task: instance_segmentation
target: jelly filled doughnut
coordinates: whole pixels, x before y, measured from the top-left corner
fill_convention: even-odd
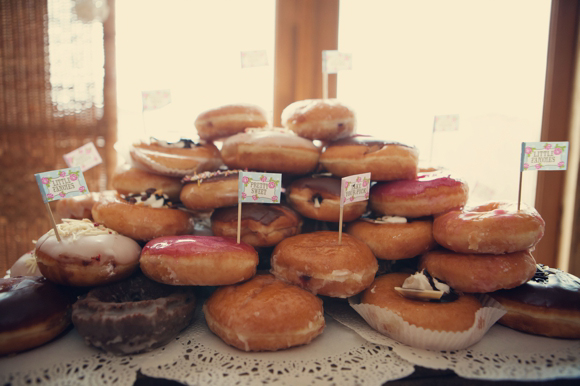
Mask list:
[[[469,293],[485,293],[517,287],[532,278],[536,270],[536,262],[529,250],[510,253],[501,255],[481,254],[462,254],[444,250],[436,250],[425,253],[420,257],[419,269],[425,269],[434,277],[443,281],[456,290]]]
[[[222,287],[218,288],[205,303],[203,308],[208,327],[226,343],[241,350],[248,351],[273,351],[310,343],[314,338],[322,333],[325,327],[322,300],[310,293],[295,286],[287,284],[275,278],[271,275],[259,275],[241,284]]]
[[[282,240],[287,237],[293,236],[300,233],[302,223],[302,219],[300,215],[290,208],[283,205],[277,205],[254,203],[243,204],[241,215],[241,231],[240,240],[255,247],[274,246]],[[211,227],[214,235],[233,238],[237,238],[238,212],[238,207],[216,208],[211,217]]]
[[[188,208],[194,210],[201,210],[232,206],[238,205],[238,186],[239,170],[225,170],[227,171],[205,172],[191,176],[187,176],[182,179],[184,185],[180,194],[181,202]]]
[[[238,244],[235,239],[216,236],[175,236],[171,237],[161,237],[150,241],[143,249],[140,260],[141,269],[145,275],[154,280],[163,283],[173,285],[196,285],[211,286],[232,284],[249,279],[254,276],[259,261],[257,252],[253,247],[243,242]]]
[[[396,142],[390,142],[368,136],[356,135],[328,143],[320,157],[320,162],[323,167],[334,175],[341,177],[370,172],[372,181],[383,181],[403,179],[416,179],[418,169],[418,152],[417,148],[409,146]]]
[[[265,110],[258,106],[250,104],[230,104],[207,110],[199,114],[194,123],[200,138],[206,140],[216,140],[231,136],[252,127],[264,127],[268,125],[267,114]]]
[[[341,180],[337,178],[328,176],[311,176],[295,180],[286,188],[286,198],[289,204],[297,211],[305,217],[322,221],[339,222],[340,216]],[[343,221],[348,222],[359,218],[365,213],[368,201],[364,200],[345,205],[343,207]]]
[[[182,187],[182,185],[179,177],[171,177],[153,173],[125,164],[121,167],[113,174],[111,182],[114,189],[120,194],[124,195],[141,193],[151,188],[161,191],[168,196],[171,201],[179,201],[179,197]]]
[[[48,279],[54,283],[73,286],[90,286],[101,285],[120,280],[128,276],[137,269],[141,248],[135,241],[101,225],[96,224],[87,219],[79,220],[65,219],[63,223],[57,226],[61,241],[56,238],[54,230],[50,230],[37,241],[35,251],[38,266],[41,273]]]
[[[451,177],[448,173],[439,171],[431,173],[420,173],[415,180],[401,180],[376,183],[370,190],[369,206],[372,210],[383,215],[409,217],[413,218],[438,214],[465,205],[468,195],[468,185],[460,179]]]
[[[433,227],[434,236],[438,243],[447,248],[462,253],[483,253],[500,254],[524,250],[534,247],[544,234],[545,222],[536,210],[522,204],[521,209],[517,210],[517,204],[505,202],[489,202],[484,204],[450,211],[436,218]]]
[[[221,151],[222,160],[230,169],[242,169],[293,174],[306,174],[316,169],[319,160],[320,150],[312,141],[298,136],[291,132],[283,129],[256,129],[236,134],[224,140]]]
[[[147,241],[157,237],[172,235],[192,234],[194,227],[193,215],[183,210],[175,209],[167,197],[151,189],[141,194],[120,196],[114,195],[103,195],[99,201],[94,205],[92,212],[94,220],[132,239]]]
[[[334,99],[308,99],[294,102],[286,107],[283,111],[281,117],[281,121],[283,126],[293,131],[299,136],[313,140],[330,141],[345,137],[353,134],[355,130],[356,120],[354,111],[338,101]]]
[[[272,272],[276,277],[289,283],[294,284],[313,293],[333,297],[345,298],[356,294],[368,287],[373,280],[378,268],[378,263],[368,246],[361,241],[347,234],[343,234],[341,244],[338,243],[338,232],[321,231],[312,233],[302,234],[287,238],[280,242],[273,251],[271,260]]]
[[[94,192],[72,197],[67,197],[57,201],[54,213],[55,222],[60,223],[64,218],[75,219],[82,219],[86,218],[92,220],[92,208],[99,199],[102,193]]]
[[[189,325],[193,318],[195,309],[195,297],[192,288],[168,286],[148,279],[140,273],[120,282],[93,289],[73,305],[72,316],[73,324],[86,343],[109,352],[120,355],[133,354],[148,351],[166,344],[182,330]]]
[[[150,143],[138,143],[133,145],[130,150],[130,154],[132,159],[137,166],[151,172],[169,176],[182,177],[186,175],[206,171],[217,170],[222,164],[220,153],[216,146],[210,142],[205,143],[192,141],[187,139],[183,139],[174,143],[170,143],[152,138]]]

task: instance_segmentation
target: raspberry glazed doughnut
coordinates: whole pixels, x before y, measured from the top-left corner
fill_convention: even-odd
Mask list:
[[[370,190],[369,206],[374,212],[385,215],[408,217],[413,218],[439,214],[466,204],[468,196],[468,185],[461,179],[452,177],[449,173],[440,171],[431,173],[420,173],[415,180],[401,180],[376,183]]]
[[[183,139],[174,143],[170,143],[152,138],[149,144],[141,142],[133,145],[130,150],[130,155],[135,165],[147,171],[168,176],[181,177],[190,174],[206,171],[210,171],[218,169],[222,164],[220,153],[216,146],[210,142],[195,142],[188,139]]]
[[[250,129],[243,133],[239,133],[224,140],[221,150],[221,155],[224,163],[231,169],[242,169],[293,174],[306,174],[316,169],[319,160],[320,150],[312,141],[298,136],[287,130],[274,128],[276,129]]]
[[[151,188],[158,190],[167,195],[172,202],[179,201],[179,197],[182,187],[181,181],[179,177],[171,177],[153,173],[137,168],[132,167],[127,163],[116,170],[112,177],[111,183],[113,187],[118,193],[123,195],[136,194],[143,192]]]
[[[241,216],[241,231],[240,240],[254,247],[262,247],[273,246],[279,243],[283,239],[300,233],[302,222],[301,216],[292,209],[283,205],[277,205],[254,203],[243,204]],[[211,228],[215,236],[221,236],[237,239],[238,211],[237,207],[216,208],[211,217]]]
[[[378,263],[368,246],[361,241],[347,234],[342,234],[342,243],[338,244],[338,232],[329,232],[321,231],[312,233],[302,234],[287,238],[280,242],[273,251],[271,260],[272,274],[280,279],[305,289],[315,294],[341,298],[345,298],[357,294],[369,286],[373,280],[378,269]]]
[[[257,251],[247,243],[236,243],[235,239],[216,236],[173,236],[158,238],[150,241],[143,249],[140,260],[141,269],[145,275],[154,280],[163,283],[173,285],[190,285],[215,286],[233,284],[246,280],[255,275],[257,266],[259,261]]]
[[[241,284],[222,287],[218,288],[204,304],[203,310],[209,329],[226,343],[243,351],[274,351],[310,343],[316,337],[322,333],[325,327],[325,323],[322,300],[309,292],[292,285],[287,284],[271,275],[259,275]]]
[[[507,290],[501,290],[488,294],[507,309],[507,313],[500,319],[499,323],[513,329],[532,334],[558,338],[580,339],[580,278],[557,269],[538,264],[536,273],[530,280],[520,286]]]
[[[94,220],[132,239],[146,241],[162,236],[192,234],[194,227],[194,221],[191,213],[178,209],[168,200],[167,196],[156,191],[153,188],[141,194],[133,195],[103,195],[99,201],[94,205],[92,212]]]
[[[509,253],[533,248],[543,236],[545,227],[545,222],[536,210],[523,204],[518,211],[516,203],[502,202],[488,202],[481,205],[467,207],[462,209],[452,210],[436,218],[433,227],[434,237],[439,244],[454,251],[464,253],[485,253],[496,254]]]
[[[37,264],[35,255],[34,250],[28,252],[23,255],[13,264],[9,270],[9,277],[28,276],[42,276]]]
[[[335,99],[308,99],[295,102],[287,106],[283,111],[281,115],[281,121],[283,126],[293,131],[299,136],[313,140],[330,141],[349,136],[355,132],[356,120],[354,111],[345,105]]]
[[[87,219],[79,220],[65,219],[64,223],[56,225],[61,239],[57,240],[54,230],[50,230],[37,241],[35,248],[35,254],[40,272],[49,280],[58,284],[73,286],[90,286],[101,285],[120,280],[128,276],[138,268],[139,258],[141,248],[135,241],[101,225],[94,223]]]
[[[204,140],[219,140],[233,135],[243,131],[247,128],[254,127],[264,127],[268,125],[267,114],[265,110],[258,106],[250,104],[230,104],[207,110],[199,114],[194,123],[200,138]]]
[[[218,208],[223,207],[234,206],[238,204],[238,186],[239,170],[224,170],[226,171],[206,172],[190,176],[186,176],[181,180],[184,185],[180,194],[180,201],[188,208],[194,210],[201,210]]]
[[[534,276],[536,269],[536,262],[529,250],[520,251],[501,255],[481,254],[462,254],[444,250],[433,250],[422,255],[419,262],[419,269],[425,269],[434,277],[446,283],[457,291],[472,293],[486,293],[504,289],[514,288],[524,283]]]
[[[0,278],[0,330],[0,356],[7,354],[19,352],[39,346],[52,340],[64,331],[71,324],[71,307],[76,299],[72,294],[63,287],[57,286],[43,277]]]
[[[57,201],[54,213],[55,222],[60,223],[64,218],[75,219],[82,219],[86,218],[92,220],[92,208],[99,199],[102,193],[96,192],[90,192],[92,193],[71,197],[67,197]]]
[[[72,314],[72,322],[87,344],[118,355],[134,354],[148,351],[166,344],[193,321],[195,309],[195,297],[192,288],[169,286],[150,280],[140,273],[120,282],[93,289],[73,305]]]
[[[376,258],[384,260],[395,260],[406,259],[414,257],[431,250],[437,245],[433,237],[432,230],[432,219],[426,219],[408,220],[403,217],[382,216],[378,218],[364,217],[347,225],[345,232],[362,241],[369,246]]]
[[[334,222],[339,222],[340,216],[341,180],[334,177],[319,175],[315,175],[294,180],[287,188],[285,195],[288,202],[294,209],[304,216],[316,220]],[[345,205],[343,207],[343,221],[347,222],[355,220],[359,218],[366,212],[367,206],[367,200]]]
[[[356,135],[328,143],[325,147],[320,157],[320,162],[323,167],[334,175],[341,177],[369,172],[373,181],[385,181],[403,179],[416,179],[418,170],[418,152],[417,148],[399,143],[386,141],[369,136]]]

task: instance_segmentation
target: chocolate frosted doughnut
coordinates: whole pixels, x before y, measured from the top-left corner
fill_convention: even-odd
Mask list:
[[[118,355],[131,354],[148,351],[165,344],[174,337],[191,322],[195,309],[195,298],[192,289],[187,287],[174,287],[154,282],[139,273],[124,281],[107,286],[93,289],[73,306],[72,320],[79,333],[87,343],[93,346]]]
[[[182,202],[188,209],[197,210],[212,209],[222,207],[233,206],[237,205],[238,199],[238,184],[239,170],[228,170],[224,171],[207,172],[185,177],[182,179],[183,187],[180,196]]]

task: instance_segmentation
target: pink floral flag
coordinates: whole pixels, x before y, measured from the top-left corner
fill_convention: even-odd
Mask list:
[[[80,167],[81,171],[84,172],[95,166],[96,166],[102,163],[102,159],[95,146],[93,142],[90,142],[64,155],[63,157],[68,167],[72,167],[76,166]]]
[[[239,172],[238,191],[238,202],[263,203],[276,204],[280,204],[280,199],[282,176],[280,173]]]
[[[44,202],[47,203],[51,201],[59,200],[68,197],[72,197],[80,195],[88,194],[89,190],[80,167],[74,167],[72,168],[56,170],[34,174]]]
[[[341,178],[341,201],[340,203],[341,207],[347,204],[370,199],[369,197],[371,178],[371,172],[349,176]]]
[[[455,114],[453,115],[438,115],[434,117],[433,132],[450,131],[459,131],[459,115]]]
[[[323,50],[322,53],[322,67],[323,73],[330,74],[335,74],[343,70],[352,70],[352,54],[340,52],[335,50]]]
[[[521,163],[520,171],[544,171],[565,170],[567,169],[569,142],[522,142]]]
[[[168,90],[160,90],[142,91],[142,95],[143,111],[147,111],[154,110],[161,108],[171,103],[171,91],[167,89]]]

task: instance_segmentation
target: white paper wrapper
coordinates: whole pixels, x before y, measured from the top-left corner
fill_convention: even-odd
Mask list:
[[[476,312],[474,325],[469,329],[463,332],[449,332],[428,330],[408,323],[401,317],[392,311],[373,305],[360,303],[360,297],[356,296],[349,298],[349,304],[375,330],[395,340],[413,347],[430,350],[447,351],[464,349],[480,341],[485,334],[494,323],[507,312],[498,302],[486,295],[480,295],[479,299],[483,307]]]

